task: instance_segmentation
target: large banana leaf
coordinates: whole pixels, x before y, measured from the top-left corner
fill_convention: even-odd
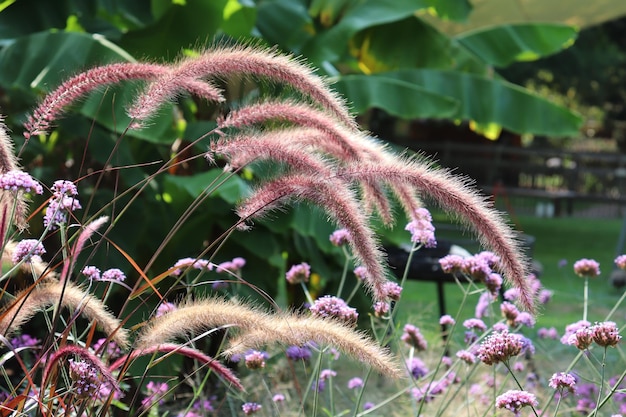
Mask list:
[[[480,29],[460,35],[455,38],[462,45],[488,64],[500,67],[505,67],[516,61],[525,61],[534,60],[557,52],[573,44],[577,36],[578,32],[575,27],[561,24],[554,24],[534,23],[532,24],[509,24]]]
[[[383,109],[388,113],[405,119],[416,118],[451,118],[457,115],[460,104],[457,99],[443,95],[413,83],[404,81],[392,76],[383,73],[371,76],[357,75],[348,75],[340,77],[337,83],[332,86],[342,94],[347,97],[351,107],[356,113],[362,113],[368,109],[374,107]]]
[[[451,44],[450,39],[425,22],[412,15],[401,20],[368,28],[357,33],[351,40],[352,55],[357,58],[359,67],[363,72],[368,73],[387,71],[402,68],[450,68],[453,64]]]
[[[336,85],[338,90],[346,93],[349,101],[354,102],[354,107],[360,110],[371,107],[379,107],[401,118],[414,118],[418,107],[433,105],[423,95],[415,96],[414,91],[406,88],[403,93],[398,93],[396,87],[399,81],[430,92],[457,100],[459,104],[453,115],[448,112],[430,116],[472,121],[480,126],[499,125],[513,132],[560,136],[576,134],[583,121],[578,114],[548,101],[518,86],[502,80],[492,79],[471,74],[447,70],[415,69],[405,69],[366,76],[362,75],[354,75],[340,78]],[[368,91],[355,94],[354,83],[358,83],[359,89]]]

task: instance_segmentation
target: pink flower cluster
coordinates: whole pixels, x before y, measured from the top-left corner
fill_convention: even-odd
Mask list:
[[[502,362],[506,362],[510,358],[517,355],[522,352],[523,344],[522,337],[517,334],[512,334],[505,330],[501,332],[495,332],[488,336],[479,347],[477,350],[477,355],[482,362],[488,365],[493,365]]]
[[[575,273],[581,277],[586,278],[594,278],[600,275],[601,271],[600,270],[600,266],[598,262],[592,259],[583,258],[575,262],[573,268]]]
[[[617,327],[615,322],[609,321],[597,323],[593,325],[585,321],[580,321],[571,325],[566,328],[566,333],[561,340],[565,344],[576,346],[579,350],[585,350],[594,342],[602,347],[615,347],[622,338]]]
[[[526,406],[535,407],[539,404],[538,403],[535,395],[531,393],[525,391],[515,390],[510,390],[501,395],[496,398],[496,408],[506,409],[511,411],[518,415],[521,408]]]
[[[429,211],[424,208],[417,208],[413,216],[413,220],[406,225],[405,229],[411,233],[411,242],[420,244],[427,248],[431,248],[435,247],[437,243],[434,235],[435,229],[432,223],[432,217]]]
[[[53,184],[51,189],[53,193],[53,197],[49,201],[43,220],[44,226],[53,229],[57,228],[59,225],[67,223],[69,213],[82,208],[80,203],[77,198],[78,192],[76,186],[71,181],[59,180]]]
[[[299,264],[292,266],[286,274],[286,279],[288,283],[293,285],[301,283],[305,283],[309,281],[309,279],[311,272],[311,266],[307,263],[304,262]]]
[[[20,191],[28,193],[33,192],[40,195],[43,193],[43,189],[39,182],[37,181],[27,173],[19,170],[11,170],[0,175],[0,188],[9,191],[19,192]]]
[[[24,239],[17,244],[15,248],[11,257],[11,262],[15,265],[21,262],[27,263],[31,263],[31,261],[41,261],[41,255],[47,253],[41,242],[36,239]]]
[[[439,260],[440,266],[445,273],[462,273],[469,277],[480,282],[483,282],[491,294],[497,295],[501,287],[503,281],[501,275],[495,271],[499,264],[500,258],[493,253],[488,251],[484,251],[468,258],[464,258],[458,255],[447,255]]]
[[[404,326],[403,333],[401,339],[403,342],[419,351],[422,351],[427,349],[428,344],[425,338],[421,332],[419,328],[411,324],[407,324]]]
[[[346,324],[355,325],[358,318],[358,314],[356,309],[349,307],[343,299],[333,296],[326,295],[316,300],[313,305],[309,308],[314,316],[327,318],[335,318]]]

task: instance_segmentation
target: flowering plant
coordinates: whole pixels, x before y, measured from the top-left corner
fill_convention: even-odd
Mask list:
[[[512,359],[522,354],[532,356],[532,343],[517,333],[524,326],[530,326],[541,284],[528,276],[527,265],[514,234],[501,216],[466,181],[419,158],[397,154],[359,128],[340,97],[305,64],[273,50],[247,46],[220,47],[193,54],[175,64],[121,63],[92,68],[71,78],[45,97],[25,123],[25,145],[46,137],[67,106],[96,89],[129,80],[147,82],[126,110],[132,120],[127,129],[141,129],[157,115],[160,108],[184,92],[224,106],[228,100],[220,83],[234,76],[253,77],[287,89],[289,94],[267,97],[232,108],[215,120],[216,126],[195,141],[209,149],[194,155],[192,146],[177,152],[152,175],[112,199],[93,214],[89,193],[80,193],[82,178],[57,180],[48,189],[18,167],[5,127],[0,128],[0,240],[7,265],[0,279],[5,285],[0,321],[4,380],[1,409],[16,415],[112,415],[119,411],[134,415],[289,414],[290,400],[314,414],[323,407],[332,415],[343,413],[334,397],[340,375],[333,363],[342,355],[363,365],[364,375],[351,377],[347,396],[354,415],[373,413],[409,392],[410,406],[419,410],[442,396],[454,394],[462,362],[470,374],[480,361],[495,368],[503,366],[513,375],[517,365]],[[391,279],[370,218],[376,215],[389,226],[393,226],[391,193],[405,212],[414,251],[437,244],[430,216],[417,194],[428,194],[442,208],[459,216],[490,250],[468,259],[443,259],[444,269],[454,273],[465,292],[481,290],[481,316],[465,321],[464,348],[457,361],[442,356],[432,366],[414,353],[429,350],[427,341],[416,326],[405,324],[403,336],[396,337],[396,314],[406,276],[398,283]],[[225,232],[198,248],[189,247],[188,257],[171,260],[167,269],[153,267],[157,252],[146,265],[141,265],[111,238],[116,225],[128,212],[116,203],[150,185],[153,178],[184,162],[201,158],[225,170],[205,186],[202,195],[216,192],[226,181],[257,166],[256,187],[237,204],[236,217]],[[268,292],[247,280],[247,261],[239,256],[220,263],[222,245],[229,240],[245,240],[253,221],[293,201],[307,201],[320,207],[341,230],[331,235],[331,243],[342,248],[346,263],[335,295],[311,292],[316,272],[306,263],[295,264],[281,279],[303,293],[307,301],[302,305],[279,304]],[[609,320],[572,331],[576,346],[586,352],[595,344],[607,350],[619,343],[618,327]],[[499,293],[504,279],[512,285],[518,307],[506,305],[506,321],[492,319],[490,328],[482,320]],[[400,391],[377,403],[362,401],[373,372],[402,385]],[[519,389],[499,395],[492,403],[517,413],[522,406],[536,407],[539,401],[515,380]],[[23,239],[27,218],[26,201],[41,194],[47,201],[35,211],[43,226],[40,237]],[[371,333],[358,331],[359,311],[349,304],[361,289],[371,298]],[[604,374],[595,406],[596,412],[618,388],[625,375],[611,384],[607,395]],[[94,262],[102,252],[123,258],[127,265]],[[203,197],[169,230],[167,239],[179,231]],[[239,289],[248,287],[258,295],[256,303],[241,298]],[[441,321],[453,335],[457,321],[445,316]],[[551,383],[560,388],[566,383],[555,378]],[[438,414],[444,413],[447,406],[439,405]],[[357,280],[348,276],[351,265]],[[285,389],[285,378],[294,386]]]

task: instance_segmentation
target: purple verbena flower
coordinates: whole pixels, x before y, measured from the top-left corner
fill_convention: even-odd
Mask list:
[[[98,376],[98,370],[92,365],[84,361],[75,361],[72,359],[69,360],[69,375],[72,382],[73,390],[78,398],[87,398],[94,395],[99,389],[101,382]]]
[[[222,273],[229,272],[233,274],[238,274],[243,267],[246,263],[245,259],[240,257],[236,257],[229,261],[223,262],[215,266],[215,271],[218,273]]]
[[[286,398],[285,397],[283,394],[279,393],[273,395],[272,400],[274,403],[280,403],[284,402]]]
[[[502,362],[506,362],[510,358],[517,355],[522,351],[523,345],[522,338],[517,334],[513,334],[506,331],[502,332],[495,332],[488,336],[479,347],[477,351],[477,355],[482,362],[488,365],[493,365]]]
[[[427,248],[431,248],[435,247],[437,243],[435,237],[435,229],[432,223],[432,218],[429,211],[424,208],[417,208],[413,216],[413,220],[406,225],[405,229],[411,233],[411,242],[420,244]]]
[[[560,338],[561,343],[566,345],[570,344],[569,341],[570,337],[576,333],[579,329],[584,328],[590,327],[591,323],[585,320],[581,320],[570,324],[566,326],[564,335]]]
[[[364,382],[361,378],[355,377],[349,380],[347,384],[348,389],[354,389],[361,388],[364,386]]]
[[[254,414],[262,409],[262,405],[252,402],[247,402],[242,405],[242,409],[245,415],[250,415]]]
[[[471,352],[467,350],[458,350],[456,354],[457,358],[458,358],[468,364],[474,364],[476,361],[476,356]]]
[[[442,316],[441,316],[439,320],[439,324],[443,326],[444,325],[453,325],[456,323],[455,319],[451,316],[447,314]]]
[[[286,350],[286,355],[288,359],[295,361],[303,360],[305,361],[310,359],[312,355],[311,351],[308,347],[304,346],[289,346]]]
[[[107,338],[100,338],[94,343],[92,347],[95,352],[101,354],[106,355],[109,359],[118,357],[122,355],[122,351],[118,345],[113,341],[107,342]]]
[[[101,279],[101,273],[100,269],[94,266],[87,266],[80,272],[84,275],[89,279],[91,280],[95,280],[97,281]]]
[[[159,382],[149,381],[146,385],[146,397],[141,401],[143,409],[148,409],[156,403],[163,404],[163,398],[168,391],[169,388],[167,383],[163,382]]]
[[[350,242],[350,234],[348,230],[343,228],[335,231],[331,234],[329,238],[331,243],[335,246],[342,246]]]
[[[553,374],[549,381],[549,385],[552,389],[563,391],[567,390],[571,393],[575,392],[576,379],[574,375],[563,372]]]
[[[11,262],[15,265],[21,262],[27,263],[31,263],[31,261],[41,261],[41,255],[45,254],[46,251],[42,243],[36,239],[24,239],[19,242],[15,247],[14,251],[11,257]]]
[[[591,335],[593,339],[599,346],[606,347],[615,347],[621,339],[618,329],[615,322],[609,321],[604,321],[606,322],[596,323],[591,329]]]
[[[316,299],[313,305],[309,309],[313,314],[314,316],[326,318],[335,318],[347,324],[354,325],[357,323],[358,315],[356,309],[349,307],[343,299],[333,296],[327,296],[329,295]]]
[[[479,330],[483,332],[487,330],[487,327],[485,323],[480,319],[475,318],[471,318],[466,320],[463,322],[463,327],[464,327],[469,330]]]
[[[383,286],[383,290],[387,295],[388,298],[392,300],[397,301],[399,300],[402,292],[402,287],[398,284],[394,282],[388,281],[390,282],[386,282]]]
[[[372,402],[365,402],[363,406],[363,410],[365,411],[371,409],[375,407],[375,404]]]
[[[10,343],[14,348],[25,347],[32,347],[37,346],[40,342],[40,340],[33,337],[28,334],[23,334],[10,339]]]
[[[522,325],[530,328],[534,327],[535,323],[536,323],[535,319],[530,313],[526,312],[520,312],[516,318],[514,320],[514,325]]]
[[[156,315],[154,316],[159,317],[171,311],[173,311],[177,309],[176,305],[173,303],[165,301],[163,301],[157,308]]]
[[[374,315],[377,317],[383,317],[390,312],[390,305],[388,302],[384,302],[380,301],[382,302],[376,302],[373,307],[374,311]]]
[[[369,277],[366,267],[362,266],[359,266],[354,269],[353,273],[355,274],[356,278],[362,281],[366,281]]]
[[[101,278],[102,281],[108,281],[123,282],[126,278],[125,274],[119,269],[117,268],[112,268],[103,272]]]
[[[428,374],[429,371],[425,363],[420,359],[416,357],[412,357],[406,361],[406,366],[409,373],[416,380],[421,378]]]
[[[248,369],[263,369],[266,365],[266,360],[269,356],[267,352],[263,352],[254,350],[249,352],[244,355],[245,364]]]
[[[496,408],[507,409],[513,412],[517,415],[519,414],[521,408],[527,406],[536,407],[538,404],[537,400],[534,394],[525,391],[515,390],[510,390],[501,395],[496,398]]]
[[[592,259],[583,258],[575,262],[573,268],[575,273],[581,277],[588,278],[594,278],[600,275],[600,266],[598,262]]]
[[[56,229],[59,225],[67,223],[68,219],[68,214],[74,211],[82,208],[78,199],[74,196],[65,196],[60,196],[51,198],[48,204],[43,220],[44,227],[48,227],[51,229]]]
[[[617,256],[614,261],[615,265],[619,268],[622,269],[626,269],[626,254],[622,254],[622,255]]]
[[[576,347],[580,350],[585,350],[592,344],[593,340],[593,333],[591,327],[584,327],[580,328],[570,335],[567,340],[567,344],[572,345]]]
[[[444,258],[439,259],[439,263],[444,273],[453,273],[463,271],[465,263],[465,259],[461,256],[452,254],[453,255],[449,255],[442,257]]]
[[[296,285],[294,284],[304,283],[308,282],[311,272],[311,268],[309,264],[303,261],[302,263],[292,266],[286,274],[286,280],[289,284]]]
[[[404,326],[403,333],[400,339],[408,345],[414,347],[417,351],[422,351],[427,349],[428,344],[426,340],[421,332],[419,328],[411,324],[407,324]]]
[[[36,194],[41,195],[43,191],[42,185],[27,173],[20,170],[11,170],[0,175],[0,189],[16,192],[24,192],[28,193],[33,192]]]
[[[53,192],[53,196],[59,198],[65,196],[74,196],[78,195],[77,187],[73,182],[65,180],[58,180],[53,183],[51,190]]]
[[[554,327],[549,328],[541,327],[543,328],[539,328],[537,332],[537,336],[541,339],[551,339],[556,340],[560,337],[559,336],[557,329]]]

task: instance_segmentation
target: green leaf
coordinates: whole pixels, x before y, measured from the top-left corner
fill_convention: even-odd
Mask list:
[[[165,181],[186,191],[194,198],[207,192],[207,190],[211,190],[211,196],[219,197],[230,204],[234,204],[240,201],[242,197],[248,194],[250,190],[249,185],[243,180],[237,176],[226,173],[220,169],[213,169],[208,172],[191,176],[180,176],[166,175]]]
[[[224,10],[228,0],[187,0],[183,2],[170,2],[165,10],[158,9],[159,19],[153,24],[143,29],[127,32],[119,41],[120,45],[131,53],[147,57],[163,58],[169,60],[176,58],[184,48],[196,47],[200,44],[206,44],[219,31],[224,20]],[[161,2],[159,7],[164,7]]]
[[[250,37],[255,24],[257,11],[256,8],[244,5],[237,0],[228,0],[224,8],[224,20],[221,27],[224,32],[234,38]]]
[[[382,73],[374,75],[349,75],[340,77],[334,88],[348,99],[354,111],[361,113],[370,108],[380,108],[391,114],[405,119],[416,118],[453,118],[458,112],[459,104],[458,100],[423,87]]]
[[[560,24],[516,24],[512,25],[503,25],[477,30],[457,36],[459,43],[489,64],[499,67],[505,67],[516,61],[531,61],[557,52],[572,45],[577,37],[578,31],[576,27]]]
[[[430,6],[428,10],[430,13],[444,20],[450,20],[463,22],[466,21],[469,15],[472,10],[472,6],[468,0],[429,0]]]
[[[472,121],[482,126],[496,124],[516,133],[527,133],[558,136],[576,135],[583,121],[580,115],[529,92],[521,87],[502,80],[485,78],[477,75],[446,70],[413,69],[415,70],[400,70],[371,76],[375,77],[382,76],[399,80],[418,86],[435,93],[455,98],[461,103],[456,113],[452,118]]]
[[[374,26],[364,30],[355,35],[351,41],[352,54],[357,57],[360,69],[366,73],[371,73],[403,68],[425,67],[432,68],[449,68],[452,64],[452,57],[450,53],[450,39],[428,24],[413,16],[401,20],[386,24]]]
[[[271,0],[262,2],[258,5],[256,27],[269,44],[278,45],[283,49],[295,52],[299,52],[305,43],[309,41],[314,34],[313,21],[311,17],[308,13],[305,5],[301,1],[289,0]]]
[[[337,24],[328,29],[318,33],[305,47],[302,52],[310,60],[316,63],[320,63],[324,61],[334,62],[339,60],[346,53],[348,43],[353,36],[360,31],[374,26],[381,25],[401,20],[413,15],[419,11],[429,7],[428,0],[367,0],[351,3],[352,7],[346,9],[343,16]]]
[[[81,70],[97,64],[102,64],[132,60],[131,56],[118,47],[99,35],[74,32],[44,32],[22,37],[0,51],[0,85],[27,91],[36,90],[50,90],[54,88],[66,79]]]

